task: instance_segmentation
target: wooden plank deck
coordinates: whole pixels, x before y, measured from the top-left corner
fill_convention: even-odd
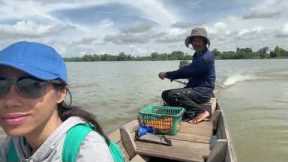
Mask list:
[[[181,122],[181,128],[176,136],[167,136],[172,142],[172,146],[168,146],[150,143],[138,141],[136,141],[136,152],[141,155],[148,156],[163,158],[177,160],[191,162],[204,162],[205,158],[207,158],[210,152],[209,147],[209,141],[212,135],[213,125],[211,121],[206,121],[196,125],[185,122]]]
[[[136,141],[136,152],[139,154],[144,155],[148,155],[154,157],[158,157],[168,159],[178,160],[182,161],[193,162],[204,162],[204,157],[207,157],[209,153],[209,144],[197,143],[174,140],[172,142],[173,146],[158,145],[156,144],[144,142]]]
[[[178,132],[176,136],[166,136],[170,139],[175,139],[185,141],[195,142],[204,143],[209,143],[211,137],[213,132],[213,126],[212,122],[208,121],[204,122],[202,122],[198,124],[193,124],[185,122],[182,122],[181,125],[180,131]]]

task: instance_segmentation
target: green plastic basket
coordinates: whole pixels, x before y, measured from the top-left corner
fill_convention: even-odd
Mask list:
[[[180,107],[165,106],[159,105],[147,105],[140,110],[139,115],[139,119],[141,123],[142,124],[146,126],[151,126],[157,131],[154,133],[161,134],[176,135],[178,131],[179,131],[183,113],[184,113],[184,108]]]

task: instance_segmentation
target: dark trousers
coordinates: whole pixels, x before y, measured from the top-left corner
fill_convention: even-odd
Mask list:
[[[184,118],[190,118],[195,116],[199,113],[200,113],[206,110],[202,108],[201,108],[200,104],[207,102],[208,102],[213,94],[213,89],[204,87],[197,87],[193,88],[186,88],[174,89],[166,90],[162,92],[162,97],[165,102],[166,105],[175,106],[180,106],[184,108],[185,108]]]

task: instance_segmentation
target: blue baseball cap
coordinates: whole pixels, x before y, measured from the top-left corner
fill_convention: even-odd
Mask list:
[[[20,41],[12,44],[0,51],[0,65],[9,66],[15,68],[24,72],[32,76],[42,80],[52,80],[59,79],[67,84],[67,71],[66,66],[63,59],[57,51],[53,48],[49,46],[39,43],[34,42]]]

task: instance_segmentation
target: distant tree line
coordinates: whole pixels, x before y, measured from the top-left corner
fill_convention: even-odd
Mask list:
[[[227,51],[221,52],[216,49],[214,49],[212,50],[216,57],[216,59],[256,59],[275,58],[288,58],[288,51],[284,50],[286,49],[281,48],[278,46],[277,46],[272,50],[271,51],[268,47],[264,47],[258,50],[259,51],[254,51],[250,48],[237,48],[236,51]]]
[[[190,60],[192,59],[192,55],[185,53],[181,51],[174,51],[170,53],[162,53],[154,52],[152,53],[148,56],[133,56],[129,54],[122,52],[117,55],[107,54],[87,54],[81,57],[75,57],[65,58],[65,61],[81,62],[81,61],[85,62],[94,61],[150,61],[171,60]],[[224,51],[222,52],[216,49],[211,50],[215,55],[217,60],[218,59],[257,59],[278,58],[288,58],[288,52],[284,49],[277,46],[272,50],[271,51],[268,47],[264,47],[258,50],[259,51],[254,51],[250,48],[237,48],[236,51]]]
[[[99,54],[101,55],[95,54],[87,54],[81,57],[75,57],[65,58],[65,61],[76,61],[74,62],[81,61],[151,61],[170,60],[191,60],[192,58],[192,56],[181,51],[174,51],[170,53],[160,53],[154,52],[149,55],[151,56],[133,56],[129,54],[125,54],[124,52],[119,53],[118,55],[104,54]]]

